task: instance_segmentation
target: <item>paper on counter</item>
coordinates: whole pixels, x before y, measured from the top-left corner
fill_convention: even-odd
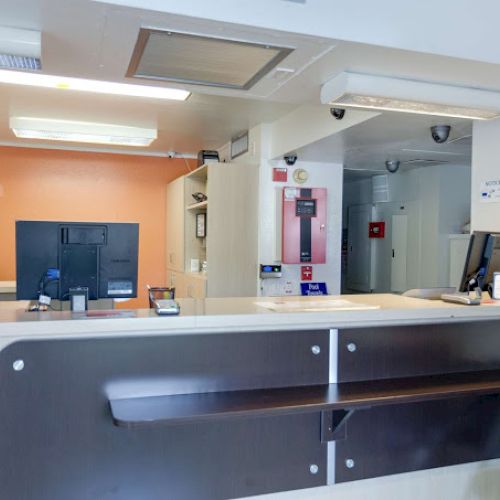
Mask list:
[[[305,302],[303,301],[295,301],[276,299],[272,300],[255,302],[255,305],[278,312],[321,312],[328,311],[351,310],[367,310],[380,309],[380,305],[372,305],[354,302],[342,299],[332,299],[326,300]]]

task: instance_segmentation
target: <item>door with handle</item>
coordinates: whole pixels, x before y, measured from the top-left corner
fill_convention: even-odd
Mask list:
[[[372,209],[372,204],[352,206],[348,208],[348,242],[347,265],[347,278],[346,282],[348,290],[367,292],[371,292],[371,241],[369,237],[369,222],[371,221]]]
[[[391,292],[403,292],[407,290],[407,254],[408,226],[407,215],[392,215],[392,249],[391,272]]]

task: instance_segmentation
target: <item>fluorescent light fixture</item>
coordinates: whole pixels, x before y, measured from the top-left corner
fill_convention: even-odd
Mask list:
[[[41,70],[41,32],[32,30],[28,30],[8,27],[0,27],[0,67],[4,68],[28,70]]]
[[[68,77],[4,70],[0,70],[0,83],[12,84],[57,89],[73,91],[80,91],[106,94],[174,100],[184,101],[190,96],[190,92],[182,89],[169,88],[154,86],[136,85]]]
[[[500,117],[500,93],[491,91],[386,77],[344,72],[323,85],[321,92],[321,102],[340,107],[371,109],[429,115],[485,120]]]
[[[98,123],[60,120],[25,117],[10,117],[10,128],[18,138],[88,143],[99,144],[142,147],[149,146],[157,137],[157,129],[144,128]]]

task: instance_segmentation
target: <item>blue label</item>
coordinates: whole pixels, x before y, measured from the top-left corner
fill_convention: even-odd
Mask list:
[[[301,295],[303,296],[326,295],[328,295],[327,290],[326,283],[322,282],[311,282],[309,283],[301,283]]]

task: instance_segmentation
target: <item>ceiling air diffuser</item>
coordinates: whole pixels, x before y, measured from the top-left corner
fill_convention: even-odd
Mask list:
[[[131,77],[219,87],[246,90],[250,88],[285,58],[293,49],[268,45],[173,32],[141,28],[128,70],[127,76]]]

